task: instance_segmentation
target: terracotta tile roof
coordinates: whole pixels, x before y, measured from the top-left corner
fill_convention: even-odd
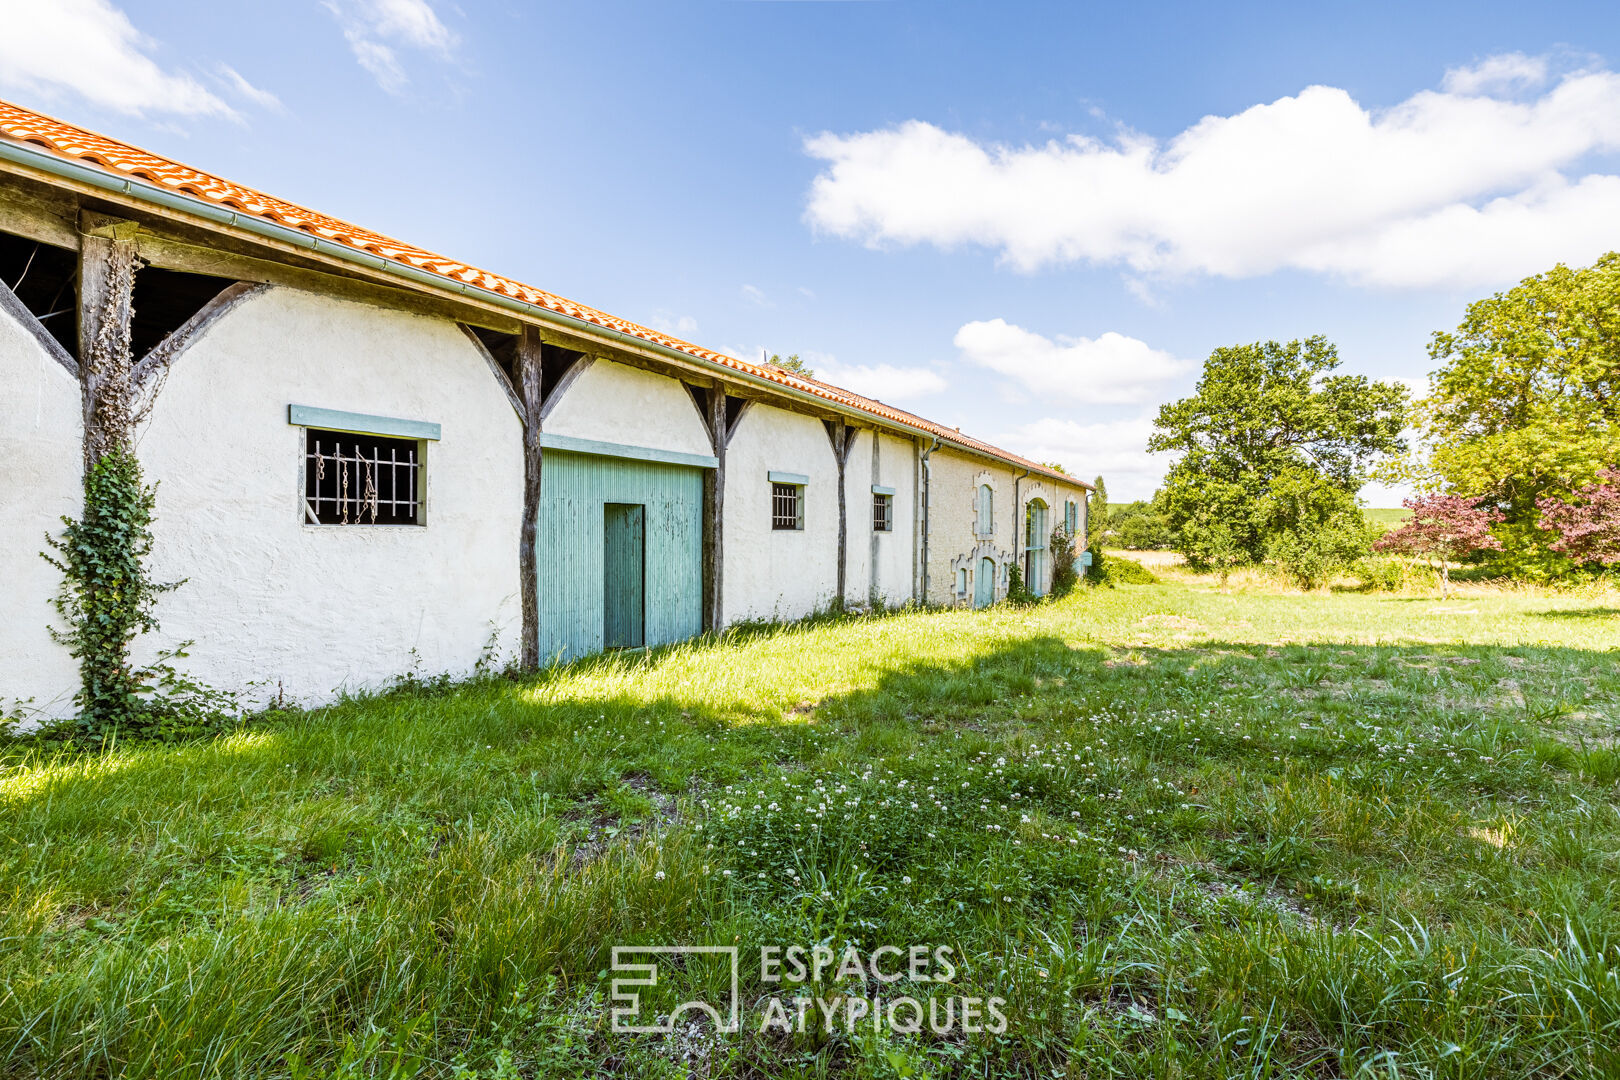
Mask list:
[[[452,260],[284,201],[112,139],[0,100],[0,134],[14,140],[36,144],[64,157],[92,163],[117,174],[136,177],[174,191],[431,273],[453,282],[464,283],[686,354],[694,358],[773,382],[939,438],[943,440],[1073,484],[1082,483],[1042,465],[913,414],[820,381],[802,378],[773,366],[751,363],[710,350],[516,281]]]

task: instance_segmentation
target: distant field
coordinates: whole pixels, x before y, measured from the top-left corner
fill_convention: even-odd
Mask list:
[[[1371,524],[1388,527],[1393,527],[1405,521],[1410,512],[1404,508],[1364,508],[1363,512],[1366,519]]]

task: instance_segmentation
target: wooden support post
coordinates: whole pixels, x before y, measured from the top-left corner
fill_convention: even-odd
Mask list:
[[[847,559],[847,511],[846,466],[857,430],[849,426],[846,421],[840,419],[835,421],[824,421],[833,448],[837,469],[838,535],[837,546],[837,585],[836,606],[841,610],[846,603]]]
[[[724,500],[726,480],[726,447],[728,439],[727,401],[725,384],[717,379],[707,393],[705,423],[717,461],[715,469],[705,470],[704,483],[703,555],[703,628],[708,631],[719,631],[724,625],[723,589],[724,547]]]
[[[541,427],[542,421],[542,341],[537,327],[524,326],[516,350],[517,389],[524,407],[524,485],[519,557],[522,630],[521,666],[524,671],[536,671],[539,667],[539,638],[540,626],[536,540],[541,503],[542,455]]]
[[[136,264],[135,223],[105,219],[87,213],[81,217],[78,296],[79,371],[83,409],[84,464],[87,471],[107,453],[117,450],[133,452],[134,390],[131,344],[132,298]]]

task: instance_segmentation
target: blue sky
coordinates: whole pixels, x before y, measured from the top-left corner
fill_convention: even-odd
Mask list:
[[[284,0],[275,6],[88,0],[0,0],[0,95],[296,201],[738,355],[800,352],[827,378],[1108,483],[1115,499],[1148,496],[1165,466],[1141,451],[1157,404],[1188,392],[1201,359],[1220,344],[1323,333],[1338,344],[1346,371],[1422,381],[1429,332],[1456,324],[1466,303],[1559,261],[1583,263],[1620,244],[1620,10],[1612,3],[1251,5],[1236,13],[1216,6],[710,0],[692,2],[456,5],[443,0]]]

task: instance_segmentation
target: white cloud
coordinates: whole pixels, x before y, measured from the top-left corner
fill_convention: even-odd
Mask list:
[[[1448,69],[1442,81],[1442,87],[1446,92],[1465,95],[1543,86],[1548,78],[1548,63],[1546,57],[1533,57],[1516,52],[1491,56],[1473,66]]]
[[[957,333],[953,342],[967,361],[1013,379],[1048,400],[1066,400],[1096,404],[1141,402],[1151,396],[1152,386],[1187,372],[1190,366],[1138,339],[1110,331],[1096,338],[1060,337],[1056,341],[998,318],[967,323]]]
[[[1071,474],[1089,482],[1094,476],[1103,475],[1114,502],[1148,498],[1160,482],[1168,466],[1168,459],[1147,454],[1146,443],[1153,430],[1153,415],[1144,415],[1090,424],[1068,419],[1049,417],[1038,419],[992,437],[994,443],[1034,460],[1061,463]]]
[[[1230,116],[1209,116],[1164,142],[1128,131],[1110,142],[1077,135],[1036,145],[993,146],[918,120],[872,132],[814,135],[804,147],[826,165],[812,184],[805,218],[816,229],[876,246],[984,246],[1021,271],[1074,262],[1121,266],[1134,275],[1208,274],[1239,278],[1295,268],[1343,276],[1358,283],[1397,286],[1469,286],[1498,283],[1543,269],[1553,261],[1587,262],[1614,245],[1620,176],[1576,175],[1583,160],[1620,150],[1620,75],[1602,69],[1568,73],[1527,101],[1509,94],[1547,81],[1545,61],[1513,53],[1447,73],[1445,89],[1422,91],[1389,109],[1369,111],[1340,89],[1320,85]]]
[[[278,112],[284,111],[284,106],[276,95],[250,83],[230,65],[219,63],[216,69],[221,77],[238,96],[246,99],[259,107]]]
[[[391,94],[401,94],[410,81],[397,49],[406,47],[448,58],[458,42],[457,36],[445,25],[427,0],[326,0],[324,5],[336,19],[357,61],[377,82],[380,87]]]
[[[189,74],[164,69],[150,56],[158,44],[135,28],[125,13],[106,0],[8,0],[0,5],[0,84],[10,89],[50,95],[67,89],[91,103],[127,114],[163,113],[190,116],[214,115],[237,118],[233,109]]]
[[[760,288],[750,284],[743,284],[740,290],[744,297],[757,306],[764,307],[774,307],[774,304]]]
[[[813,371],[815,380],[829,383],[875,399],[896,404],[941,392],[949,386],[940,373],[925,367],[902,367],[881,363],[873,365],[840,363],[833,354],[801,349],[796,350],[802,359]],[[753,363],[765,363],[773,351],[763,346],[729,345],[720,349],[724,354]]]
[[[828,356],[814,359],[807,358],[818,379],[880,401],[895,403],[936,394],[947,389],[948,383],[937,371],[924,367],[903,367],[887,364],[865,365],[845,365]]]
[[[689,341],[693,340],[698,332],[698,323],[694,317],[687,315],[675,315],[669,311],[659,310],[648,321],[648,326],[663,333]]]

